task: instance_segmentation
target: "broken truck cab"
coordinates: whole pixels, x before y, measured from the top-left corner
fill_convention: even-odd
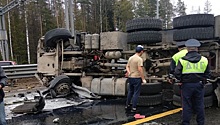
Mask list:
[[[71,79],[71,83],[75,83],[73,84],[84,87],[91,91],[96,93],[99,95],[107,95],[124,96],[126,93],[126,84],[127,78],[124,78],[125,71],[126,61],[122,60],[122,54],[123,50],[126,50],[126,45],[127,37],[126,33],[120,32],[106,32],[99,35],[95,34],[92,35],[83,33],[76,35],[76,41],[71,40],[71,33],[64,29],[59,28],[50,31],[45,34],[45,37],[39,40],[38,49],[38,71],[37,78],[40,79],[41,83],[46,86],[50,88],[56,88],[55,91],[51,90],[54,96],[58,95],[65,96],[70,91],[68,82],[65,77],[58,80],[54,78],[60,75],[66,75]],[[54,84],[50,85],[50,83],[55,83],[56,81],[56,85]],[[51,81],[54,79],[55,81]],[[57,84],[59,81],[59,85]]]
[[[213,76],[211,81],[214,85],[218,85],[220,69],[220,50],[219,42],[220,34],[220,16],[216,16],[209,14],[194,14],[175,18],[173,19],[173,30],[162,30],[162,21],[158,19],[144,18],[138,18],[128,21],[126,25],[126,33],[118,31],[108,32],[103,32],[99,34],[88,34],[84,32],[78,33],[77,32],[73,39],[70,32],[61,28],[54,29],[47,32],[38,42],[37,62],[38,64],[37,72],[36,76],[42,84],[51,88],[55,88],[51,93],[55,96],[64,96],[70,92],[71,85],[63,78],[60,77],[56,82],[56,84],[50,85],[55,78],[61,75],[65,75],[69,77],[74,85],[81,86],[96,94],[103,96],[126,96],[127,90],[127,78],[124,77],[125,73],[125,68],[128,57],[135,53],[133,47],[139,44],[144,45],[145,52],[142,57],[144,63],[145,77],[148,82],[148,84],[142,86],[143,90],[139,99],[143,101],[150,98],[150,101],[162,99],[162,84],[167,83],[166,78],[168,74],[170,61],[172,55],[177,52],[176,42],[184,41],[191,38],[197,39],[201,41],[202,45],[199,49],[200,53],[208,58]],[[145,90],[149,88],[154,88],[147,91]],[[219,94],[216,95],[220,98]]]

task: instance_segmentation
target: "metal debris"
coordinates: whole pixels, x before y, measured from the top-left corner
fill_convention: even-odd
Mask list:
[[[59,123],[59,118],[55,118],[53,121],[53,123]]]
[[[36,92],[40,95],[38,96],[34,96],[34,99],[32,100],[28,100],[24,101],[24,103],[23,104],[18,106],[13,109],[12,110],[13,113],[19,113],[17,114],[28,113],[36,113],[42,111],[45,105],[45,100],[43,96],[41,95],[40,91],[38,91]]]

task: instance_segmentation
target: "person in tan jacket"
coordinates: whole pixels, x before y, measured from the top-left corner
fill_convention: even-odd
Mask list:
[[[143,46],[139,45],[136,48],[136,53],[132,56],[130,57],[126,66],[127,73],[129,82],[129,89],[127,97],[126,105],[125,109],[131,109],[132,112],[136,112],[136,107],[138,98],[140,94],[140,90],[141,86],[142,83],[146,83],[146,81],[144,77],[143,64],[143,60],[140,56],[144,53],[144,49]],[[131,104],[131,99],[132,101],[132,107]]]

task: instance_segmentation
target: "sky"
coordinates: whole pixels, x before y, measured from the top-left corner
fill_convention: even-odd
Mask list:
[[[189,14],[193,14],[197,13],[199,9],[198,9],[200,5],[200,13],[203,13],[204,11],[205,2],[208,0],[181,0],[184,1],[185,4],[187,8],[186,13]],[[209,0],[210,4],[211,2],[211,7],[212,9],[211,14],[214,14],[216,17],[216,15],[220,15],[220,0]],[[171,0],[175,3],[177,3],[178,0]]]

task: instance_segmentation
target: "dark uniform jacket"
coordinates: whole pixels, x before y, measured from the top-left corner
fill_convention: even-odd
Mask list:
[[[4,71],[0,65],[0,83],[2,86],[3,88],[5,86],[7,78]],[[5,95],[3,89],[0,89],[0,102],[2,102]]]
[[[182,70],[183,68],[180,62],[181,61],[179,61],[176,68],[175,67],[175,72],[174,74],[177,79],[181,81],[179,82],[186,83],[197,83],[202,81],[206,81],[207,78],[210,78],[211,74],[209,67],[210,66],[207,66],[205,72],[203,73],[194,73],[186,74],[182,74]],[[199,62],[202,56],[197,52],[196,51],[192,51],[185,54],[187,55],[181,58],[184,60],[186,60],[192,63],[196,63]]]

